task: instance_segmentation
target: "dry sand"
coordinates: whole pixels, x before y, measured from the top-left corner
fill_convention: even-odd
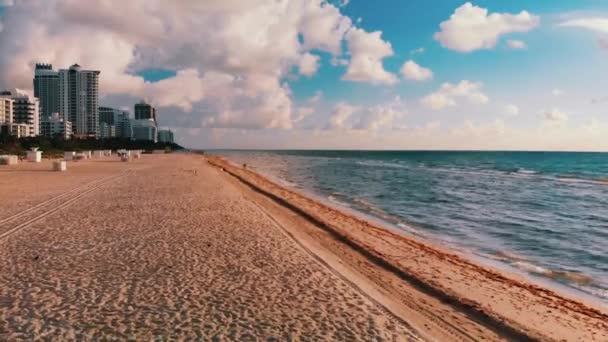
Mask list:
[[[297,191],[282,187],[248,169],[244,169],[219,158],[208,158],[209,163],[219,168],[249,198],[260,206],[300,243],[346,279],[403,320],[408,322],[422,337],[438,340],[523,340],[566,341],[608,341],[608,314],[602,309],[530,283],[520,277],[481,266],[445,249],[381,227],[318,202]]]
[[[0,168],[0,341],[61,340],[366,340],[419,340],[424,333],[419,333],[374,296],[374,289],[353,283],[354,275],[334,264],[329,264],[321,249],[312,249],[307,240],[298,240],[279,220],[287,216],[269,216],[274,208],[255,201],[243,186],[194,155],[145,155],[142,159],[129,163],[118,162],[116,157],[68,164],[66,173],[48,172],[49,162]]]

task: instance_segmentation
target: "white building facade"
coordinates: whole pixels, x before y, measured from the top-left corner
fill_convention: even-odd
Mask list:
[[[4,107],[2,111],[4,115],[2,120],[2,125],[6,125],[11,126],[2,129],[2,134],[10,134],[19,137],[32,137],[40,135],[40,116],[38,99],[17,91],[4,91],[0,93],[0,100]]]
[[[0,96],[0,125],[5,124],[9,124],[13,122],[14,104],[13,98]]]

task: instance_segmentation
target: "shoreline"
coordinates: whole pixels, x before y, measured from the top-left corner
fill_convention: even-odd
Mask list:
[[[373,209],[382,211],[380,217],[354,207],[350,204],[323,194],[305,188],[291,181],[263,171],[254,167],[248,169],[276,184],[300,195],[309,198],[338,211],[342,211],[359,219],[370,222],[374,225],[419,242],[429,244],[435,248],[441,245],[448,245],[442,249],[446,252],[455,254],[483,267],[487,267],[505,275],[516,278],[540,287],[546,288],[564,296],[582,302],[586,305],[601,311],[608,311],[608,298],[597,296],[574,285],[585,285],[584,282],[575,281],[571,284],[564,284],[557,280],[570,276],[569,272],[560,276],[561,272],[540,266],[532,260],[519,256],[508,251],[498,251],[494,254],[477,252],[469,246],[445,239],[434,233],[428,232],[412,223],[400,218],[395,217],[379,208]],[[238,162],[220,154],[213,154],[224,159],[236,168],[241,168]],[[542,269],[543,271],[533,272],[514,265],[521,262],[525,263],[528,268]],[[583,281],[590,279],[584,274],[580,273]],[[382,218],[383,215],[390,218]]]
[[[244,169],[221,157],[205,157],[210,164],[222,169],[245,185],[313,222],[316,226],[322,226],[334,234],[334,238],[347,245],[379,267],[401,276],[401,282],[414,284],[432,297],[440,297],[442,301],[473,321],[481,322],[487,328],[521,339],[525,338],[551,340],[583,338],[589,340],[608,339],[608,316],[604,308],[597,307],[577,296],[571,296],[552,287],[540,286],[524,275],[500,269],[474,259],[463,254],[452,251],[398,229],[388,229],[380,219],[368,220],[352,208],[340,208],[297,189],[286,188],[249,169]],[[411,258],[416,261],[404,261],[388,253],[401,252],[406,248],[410,250],[402,258]]]

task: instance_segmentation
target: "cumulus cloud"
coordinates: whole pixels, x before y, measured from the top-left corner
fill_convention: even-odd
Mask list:
[[[393,101],[387,104],[378,105],[366,108],[363,109],[361,114],[353,127],[354,130],[375,131],[386,128],[392,128],[393,124],[395,120],[404,116],[407,112],[405,106],[400,97],[396,97]]]
[[[437,110],[457,105],[457,99],[465,99],[474,104],[485,104],[489,102],[489,98],[482,92],[483,84],[480,82],[473,82],[466,80],[462,80],[457,84],[453,84],[448,82],[441,85],[440,89],[436,92],[432,93],[421,99],[421,103],[425,106],[432,109]]]
[[[519,110],[520,111],[518,106],[513,104],[509,104],[504,107],[504,111],[507,115],[512,116],[516,116],[519,114]]]
[[[524,42],[520,40],[507,40],[507,47],[511,49],[525,49],[527,48],[527,44]]]
[[[378,131],[384,129],[393,129],[396,120],[406,115],[407,110],[404,102],[397,96],[391,102],[369,106],[355,106],[345,102],[341,102],[335,105],[326,123],[321,127],[325,130],[346,131],[361,133],[369,133]]]
[[[332,5],[318,0],[313,1],[298,1],[302,4],[294,6],[302,11],[302,17],[299,26],[299,30],[302,34],[303,42],[303,48],[307,50],[316,49],[327,51],[335,55],[340,55],[342,51],[342,41],[347,31],[352,27],[352,23],[351,19],[345,16],[341,15],[339,9]]]
[[[136,0],[113,2],[102,0],[46,0],[16,2],[5,10],[0,38],[0,87],[30,88],[35,62],[50,62],[57,68],[65,68],[76,62],[85,68],[102,70],[100,89],[105,102],[115,98],[130,99],[147,98],[166,112],[183,114],[192,112],[186,122],[198,122],[200,127],[222,128],[292,128],[294,118],[301,116],[293,102],[290,88],[284,81],[295,67],[303,75],[312,77],[318,70],[320,57],[310,51],[326,52],[334,59],[343,60],[344,52],[342,48],[346,39],[350,58],[346,79],[387,84],[396,82],[394,76],[383,69],[382,59],[393,54],[390,44],[382,40],[379,32],[369,33],[353,26],[352,20],[342,14],[337,6],[323,0],[255,1],[226,0],[200,1],[158,1]],[[144,70],[157,68],[175,71],[176,76],[157,82],[147,82],[137,74]],[[133,20],[133,13],[138,13],[139,20]]]
[[[433,73],[431,69],[423,67],[419,65],[412,60],[408,60],[410,61],[405,62],[400,70],[402,75],[407,79],[411,80],[420,81],[424,81],[433,78]]]
[[[299,64],[299,70],[300,74],[310,77],[314,75],[317,71],[319,66],[319,61],[320,57],[309,53],[305,53],[301,58]]]
[[[348,45],[348,49],[351,59],[346,72],[343,78],[345,80],[361,82],[368,82],[374,84],[380,84],[391,85],[397,83],[397,77],[393,74],[385,70],[383,64],[383,59],[393,55],[392,45],[381,38],[382,31],[368,32],[357,28],[353,28],[347,33],[346,38]]]
[[[349,128],[347,125],[349,119],[358,109],[357,107],[343,102],[336,104],[333,110],[325,127],[325,129],[329,130],[344,129]]]
[[[443,47],[460,52],[466,53],[481,49],[490,49],[495,47],[499,38],[503,35],[514,32],[525,32],[537,27],[540,21],[538,16],[533,15],[526,11],[522,11],[518,14],[500,13],[493,13],[489,14],[487,9],[479,7],[468,2],[455,10],[449,20],[445,21],[440,24],[440,31],[433,36]]]

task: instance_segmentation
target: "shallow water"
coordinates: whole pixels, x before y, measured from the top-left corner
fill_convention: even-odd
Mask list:
[[[284,185],[298,187],[387,222],[410,233],[446,242],[457,249],[463,249],[530,274],[577,289],[608,303],[608,154],[596,153],[494,152],[439,152],[301,151],[223,151],[219,153],[238,163],[245,163],[261,172],[281,181]]]

